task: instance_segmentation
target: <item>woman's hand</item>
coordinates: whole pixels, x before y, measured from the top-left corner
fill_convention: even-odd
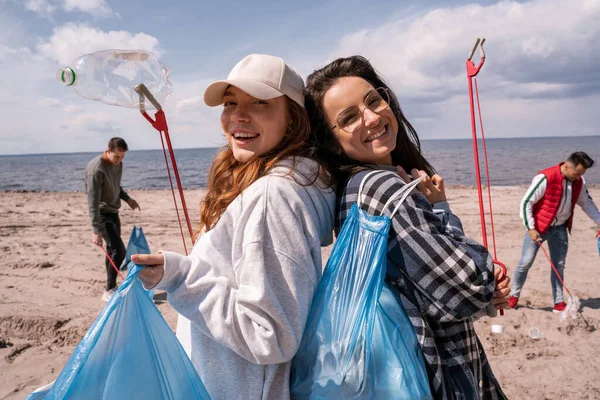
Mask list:
[[[446,197],[444,183],[443,179],[440,175],[436,174],[432,177],[429,177],[424,170],[411,169],[411,173],[413,177],[426,176],[417,186],[418,190],[426,197],[429,202],[433,204],[437,202],[446,201]],[[411,182],[413,180],[409,177],[401,166],[397,166],[397,171],[402,179],[407,183]]]
[[[138,276],[144,287],[148,290],[154,288],[161,280],[164,274],[164,256],[161,254],[152,255],[142,254],[134,254],[131,258],[134,263],[142,266],[146,266],[146,268],[141,269]]]
[[[510,293],[510,277],[506,275],[501,280],[502,269],[497,266],[494,270],[495,280],[496,284],[492,300],[492,304],[494,305],[497,310],[505,309],[509,309],[508,300]]]

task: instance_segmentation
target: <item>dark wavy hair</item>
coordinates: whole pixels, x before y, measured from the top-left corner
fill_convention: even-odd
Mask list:
[[[422,154],[419,139],[414,128],[405,117],[396,96],[389,86],[373,67],[367,59],[361,56],[352,56],[338,59],[309,75],[305,91],[305,105],[310,121],[313,136],[318,141],[317,150],[320,154],[318,158],[326,161],[338,184],[344,184],[353,174],[370,167],[358,161],[350,159],[344,152],[338,140],[329,125],[323,105],[323,100],[327,91],[342,77],[359,77],[367,81],[375,88],[387,88],[390,98],[390,107],[398,122],[399,128],[396,145],[391,154],[393,164],[401,166],[409,173],[411,169],[416,168],[424,171],[431,176],[436,172]]]

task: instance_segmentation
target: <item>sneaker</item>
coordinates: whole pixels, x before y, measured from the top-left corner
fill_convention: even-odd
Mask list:
[[[555,304],[553,309],[552,312],[557,313],[559,313],[565,310],[566,308],[566,304],[565,302],[562,302]]]
[[[112,295],[114,295],[116,291],[116,287],[108,291],[105,290],[102,295],[101,299],[103,302],[107,302],[111,299]]]
[[[508,303],[509,307],[513,309],[517,306],[519,298],[514,296],[510,296],[508,299]]]

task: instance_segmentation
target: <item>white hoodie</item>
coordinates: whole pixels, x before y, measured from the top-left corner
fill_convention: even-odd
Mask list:
[[[322,273],[321,246],[331,244],[335,206],[335,192],[320,182],[303,187],[288,175],[293,161],[288,159],[252,184],[230,204],[216,225],[200,237],[189,256],[164,251],[165,273],[157,288],[168,292],[168,302],[180,313],[177,335],[204,383],[212,399],[288,399],[291,361],[299,346],[314,293]],[[296,180],[305,184],[318,170],[317,162],[297,157],[294,172]]]

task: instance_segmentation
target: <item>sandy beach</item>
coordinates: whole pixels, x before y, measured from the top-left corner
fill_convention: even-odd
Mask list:
[[[55,379],[82,336],[104,306],[100,300],[105,280],[103,254],[92,243],[84,193],[0,193],[0,252],[3,261],[0,266],[0,400],[24,399],[32,390]],[[550,266],[543,253],[539,253],[521,296],[520,307],[494,319],[484,318],[476,322],[477,330],[495,373],[510,399],[600,399],[600,288],[600,259],[596,245],[596,225],[577,207],[565,273],[566,283],[572,293],[580,298],[582,317],[562,323],[558,315],[551,312]],[[184,252],[170,191],[129,191],[130,195],[140,203],[143,211],[137,216],[124,204],[121,215],[125,245],[135,222],[143,227],[152,250],[165,249]],[[512,277],[521,251],[524,229],[518,215],[518,206],[526,188],[514,186],[493,188],[495,221],[499,260],[506,264]],[[447,191],[453,212],[461,217],[467,234],[481,241],[476,188],[450,186]],[[158,293],[154,301],[171,326],[175,326],[176,312],[167,304],[165,293]],[[192,221],[196,224],[202,191],[186,191],[186,197]],[[528,338],[528,329],[538,327],[545,337],[538,341]],[[503,324],[504,334],[491,334],[491,324]],[[593,198],[600,199],[600,185],[589,189]],[[322,250],[328,256],[330,247]]]

